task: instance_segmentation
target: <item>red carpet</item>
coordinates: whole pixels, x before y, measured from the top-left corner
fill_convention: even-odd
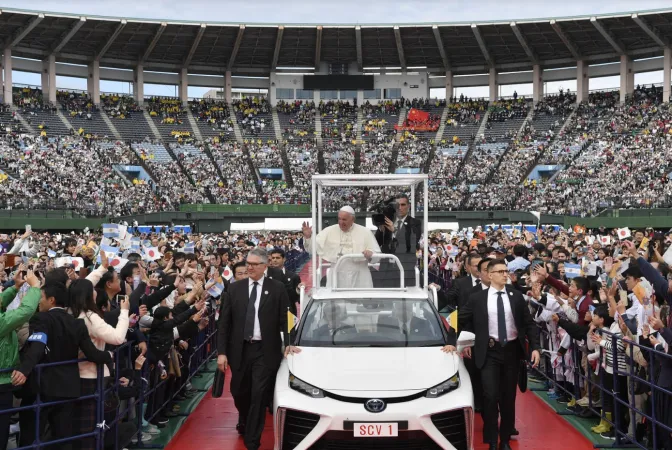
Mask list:
[[[243,442],[234,429],[239,418],[230,394],[228,384],[230,372],[227,376],[227,383],[223,397],[216,400],[208,393],[188,419],[168,446],[166,450],[245,450]],[[585,437],[557,414],[532,392],[517,396],[517,415],[516,426],[520,433],[517,441],[512,442],[512,449],[517,450],[557,450],[569,448],[576,450],[591,449],[592,445]],[[261,450],[272,450],[274,442],[272,422],[272,418],[269,414],[263,436]],[[488,449],[482,442],[482,423],[480,415],[476,415],[475,450]],[[301,272],[301,277],[308,285],[313,283],[310,277],[310,264],[306,264]]]
[[[238,419],[237,412],[229,392],[228,383],[222,398],[214,399],[208,393],[185,423],[167,448],[169,450],[245,450],[243,442],[234,429]],[[522,450],[559,450],[569,448],[576,450],[591,449],[592,445],[585,437],[559,416],[534,394],[529,392],[518,396],[517,401],[517,418],[516,425],[520,433],[517,441],[512,442],[512,448]],[[272,450],[274,441],[271,416],[268,415],[263,436],[261,450]],[[488,447],[482,443],[481,431],[482,423],[479,415],[476,416],[475,450],[484,450]]]

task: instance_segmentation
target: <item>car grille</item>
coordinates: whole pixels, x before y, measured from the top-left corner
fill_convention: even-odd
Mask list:
[[[287,409],[284,422],[283,441],[282,450],[290,450],[295,448],[313,429],[319,421],[319,415],[304,412],[295,410]]]
[[[310,447],[311,450],[441,450],[441,447],[437,444],[423,431],[400,431],[398,437],[380,438],[362,438],[354,437],[352,431],[330,431],[324,434],[320,440]]]
[[[465,409],[460,409],[432,415],[431,418],[433,423],[441,434],[458,450],[466,450],[468,446],[465,413]]]

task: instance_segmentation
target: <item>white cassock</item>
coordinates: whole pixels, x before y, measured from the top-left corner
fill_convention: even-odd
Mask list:
[[[342,255],[351,254],[362,254],[366,249],[374,253],[380,253],[380,248],[373,233],[365,227],[354,223],[348,232],[342,231],[337,223],[324,229],[314,237],[304,242],[306,251],[311,252],[314,238],[316,245],[316,251],[318,256],[332,263],[332,273],[336,263]],[[344,260],[339,267],[337,278],[338,287],[351,288],[373,288],[371,273],[368,267],[368,262],[363,256],[359,258],[349,258]]]

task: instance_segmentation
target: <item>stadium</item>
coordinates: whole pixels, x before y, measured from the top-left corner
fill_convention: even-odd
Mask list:
[[[641,448],[672,449],[672,335],[671,331],[672,265],[672,9],[538,19],[421,23],[278,23],[159,20],[1,8],[0,17],[3,86],[0,112],[0,226],[1,304],[0,335],[0,387],[0,410],[13,410],[0,417],[0,448],[44,448],[119,449],[124,448],[379,449]],[[229,394],[231,383],[217,344],[229,288],[263,264],[287,281],[288,313],[302,334],[304,298],[312,315],[317,302],[309,294],[323,276],[321,248],[310,254],[311,224],[318,235],[352,209],[353,222],[384,236],[387,225],[394,235],[406,222],[397,204],[405,199],[411,218],[424,216],[424,234],[408,247],[417,258],[403,270],[416,271],[418,293],[411,308],[434,317],[446,349],[459,312],[470,296],[459,280],[488,289],[488,262],[507,265],[507,286],[523,295],[541,337],[542,366],[521,365],[528,376],[515,399],[515,428],[491,447],[475,385],[462,386],[459,415],[442,407],[421,418],[395,422],[396,435],[355,440],[346,408],[338,428],[326,430],[323,414],[278,405],[276,400],[323,392],[282,369],[291,387],[276,392],[259,445],[246,434],[240,406]],[[43,304],[50,301],[86,323],[92,345],[56,362],[47,351]],[[64,380],[65,366],[79,372],[81,388],[53,393],[47,380]],[[474,376],[474,367],[455,359],[455,377]],[[341,308],[356,316],[371,306],[344,303]],[[368,255],[365,269],[375,275],[379,268]],[[332,405],[346,397],[326,392]],[[326,184],[316,199],[316,179]],[[491,330],[490,348],[500,347]],[[388,252],[382,243],[372,255]]]

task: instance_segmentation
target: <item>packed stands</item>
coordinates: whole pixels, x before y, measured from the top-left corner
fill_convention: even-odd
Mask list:
[[[180,143],[193,141],[193,131],[186,116],[187,111],[180,100],[175,98],[157,97],[151,97],[145,101],[147,102],[145,107],[159,132],[162,138],[167,142],[176,142]]]
[[[315,115],[317,112],[314,102],[304,102],[300,100],[292,102],[279,101],[276,107],[282,133],[282,139],[289,142],[304,141],[310,141],[315,139]]]
[[[355,106],[349,102],[337,101],[331,101],[325,102],[321,101],[318,106],[318,111],[321,116],[322,132],[323,139],[338,140],[345,142],[356,138],[357,110]]]
[[[670,115],[667,105],[661,105],[661,88],[639,87],[625,105],[620,105],[618,91],[591,92],[588,102],[575,106],[575,95],[567,92],[548,96],[533,106],[523,98],[503,100],[491,106],[485,136],[474,136],[474,130],[481,125],[487,104],[480,100],[456,97],[437,107],[446,109],[446,131],[438,142],[405,129],[396,143],[394,124],[402,108],[428,108],[437,101],[413,100],[386,101],[377,106],[366,102],[357,109],[352,103],[336,101],[321,102],[313,109],[323,117],[323,147],[295,131],[309,125],[313,103],[279,103],[277,113],[291,138],[278,145],[272,133],[261,133],[261,119],[273,117],[265,100],[252,98],[236,101],[232,107],[240,125],[256,135],[245,135],[246,154],[234,140],[228,104],[213,100],[192,100],[187,110],[175,99],[150,98],[146,107],[163,140],[156,142],[141,110],[126,96],[103,96],[100,111],[92,107],[86,94],[58,92],[58,107],[44,103],[40,89],[20,88],[13,90],[18,112],[42,135],[37,139],[7,139],[14,150],[4,157],[0,166],[11,186],[28,185],[28,197],[42,191],[55,198],[50,207],[71,207],[85,214],[99,214],[103,200],[82,202],[63,201],[64,191],[38,189],[21,177],[46,169],[44,163],[26,171],[26,162],[17,160],[17,149],[38,148],[51,151],[65,142],[81,160],[83,149],[89,147],[94,155],[104,148],[117,148],[111,130],[104,134],[102,115],[107,113],[124,142],[131,142],[138,159],[152,174],[154,199],[118,207],[117,211],[177,209],[181,203],[306,203],[310,201],[310,176],[316,172],[320,152],[324,160],[326,173],[386,173],[400,169],[427,171],[430,177],[430,208],[517,209],[579,215],[593,214],[607,207],[650,207],[670,204],[668,135]],[[193,115],[209,147],[197,142],[193,136],[173,133],[175,127],[189,128],[187,113]],[[0,122],[16,132],[21,125],[10,108],[0,110]],[[536,164],[550,164],[556,169],[540,179],[526,179]],[[346,197],[371,204],[371,193],[359,190],[345,193]],[[115,152],[115,159],[105,160],[97,156],[97,164],[128,164]],[[283,176],[260,176],[259,169],[281,169]],[[362,142],[356,140],[357,113],[362,116]],[[619,168],[629,172],[627,185],[621,176],[612,176]],[[643,161],[651,153],[656,158],[655,170]],[[111,180],[130,181],[115,172]],[[305,121],[286,122],[303,114]],[[97,131],[90,129],[95,122],[102,125]],[[80,138],[77,126],[85,129]],[[596,195],[607,190],[609,195]]]
[[[459,98],[455,97],[450,99],[446,106],[447,111],[444,131],[441,139],[448,144],[467,143],[475,139],[484,116],[488,108],[488,101],[481,99],[474,99],[466,98],[462,94]]]
[[[258,138],[264,141],[275,140],[276,138],[273,122],[272,112],[267,100],[263,97],[247,97],[240,100],[236,100],[232,104],[238,124],[241,130],[243,137],[250,138]]]
[[[401,101],[389,101],[383,101],[377,104],[372,104],[367,101],[360,108],[362,116],[361,136],[363,141],[369,141],[382,142],[392,140],[397,133],[394,127],[398,122],[400,110],[403,106]]]
[[[196,120],[197,126],[203,138],[218,137],[223,140],[234,140],[235,138],[233,126],[233,122],[230,116],[230,109],[226,102],[208,99],[195,99],[189,102],[189,110]]]

